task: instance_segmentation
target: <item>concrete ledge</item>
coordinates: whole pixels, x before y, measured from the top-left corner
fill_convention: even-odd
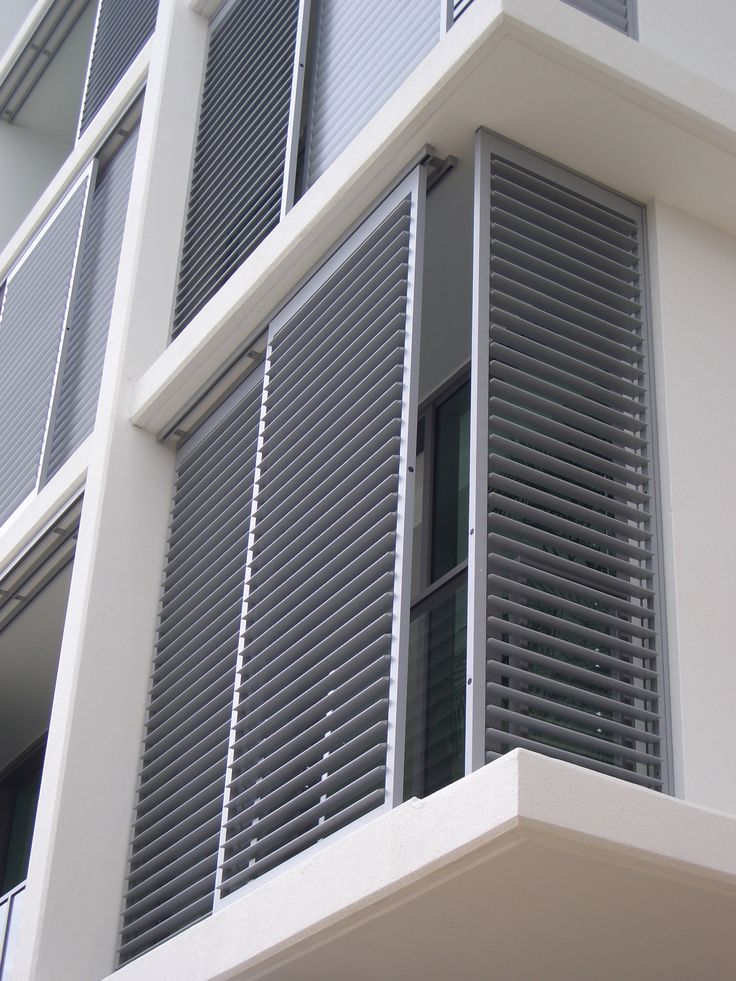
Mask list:
[[[119,981],[240,978],[321,979],[429,978],[480,978],[478,962],[491,955],[501,977],[609,977],[593,967],[603,952],[617,950],[619,978],[659,977],[657,963],[667,938],[668,977],[721,977],[716,970],[736,957],[736,937],[725,926],[736,912],[736,819],[519,749],[424,800],[412,800],[335,841],[318,846],[295,865],[114,974]],[[589,963],[590,974],[576,974],[576,965]],[[539,960],[543,936],[550,952]],[[542,904],[543,916],[530,911]]]

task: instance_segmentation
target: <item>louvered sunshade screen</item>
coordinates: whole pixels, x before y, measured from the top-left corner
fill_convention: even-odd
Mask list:
[[[90,207],[90,214],[80,261],[79,275],[69,319],[69,329],[61,371],[59,395],[54,417],[48,471],[48,477],[52,476],[93,429],[116,281],[137,139],[137,129],[98,174]]]
[[[646,322],[642,217],[641,208],[485,133],[479,135],[480,184],[491,193],[480,202],[481,252],[491,255],[479,290],[491,300],[478,326],[479,352],[475,412],[486,413],[488,454],[478,452],[478,521],[487,527],[487,580],[474,602],[485,605],[487,632],[485,760],[521,746],[655,788],[663,786],[663,736],[655,536],[647,326]]]
[[[403,570],[403,531],[407,518],[409,430],[416,412],[411,386],[418,349],[414,317],[417,256],[416,232],[422,175],[416,173],[412,190],[400,187],[289,306],[271,329],[266,372],[265,424],[255,507],[252,559],[247,578],[245,631],[237,695],[222,880],[224,896],[394,798],[391,746],[397,732],[388,705],[404,698],[394,686],[407,617],[398,615],[409,585]]]
[[[632,36],[636,35],[635,14],[635,0],[562,0],[566,3],[590,15],[614,28]]]
[[[398,4],[393,0],[322,0],[319,6],[314,57],[314,75],[307,140],[306,182],[308,187],[319,177],[440,38],[441,0],[405,0]]]
[[[80,234],[90,180],[88,174],[78,182],[65,201],[10,274],[5,285],[0,321],[0,524],[36,487],[42,460],[49,412],[79,245]]]
[[[453,5],[453,19],[457,20],[465,10],[467,10],[474,0],[454,0]]]
[[[287,137],[299,7],[299,0],[240,0],[212,24],[172,332],[174,338],[278,223],[282,204]]]
[[[100,0],[79,129],[82,134],[151,35],[155,26],[159,0]]]
[[[212,911],[240,623],[261,395],[261,368],[187,441],[179,452],[157,640],[147,716],[119,961],[124,963]]]

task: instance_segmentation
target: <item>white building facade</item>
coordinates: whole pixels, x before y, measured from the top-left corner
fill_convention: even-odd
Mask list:
[[[736,682],[730,614],[736,532],[730,527],[736,244],[736,67],[731,50],[736,14],[725,0],[707,0],[696,19],[683,0],[463,0],[13,0],[0,29],[0,559],[0,977],[31,981],[170,979],[727,978],[736,957],[736,748],[731,701]]]

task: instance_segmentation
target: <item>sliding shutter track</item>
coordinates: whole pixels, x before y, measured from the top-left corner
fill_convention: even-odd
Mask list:
[[[147,717],[120,951],[122,964],[212,911],[234,685],[261,399],[262,367],[185,443],[179,455],[157,640]]]
[[[490,160],[490,310],[488,403],[486,760],[519,746],[529,748],[655,788],[662,787],[662,734],[649,396],[640,208],[594,189],[581,193],[583,182],[532,158],[483,134]]]
[[[282,203],[286,149],[299,8],[299,0],[240,0],[213,23],[206,69],[172,332],[174,338],[279,222]]]
[[[417,190],[393,197],[341,251],[318,286],[309,285],[272,327],[267,366],[263,445],[256,496],[252,556],[247,582],[245,631],[237,695],[222,870],[223,897],[392,799],[391,747],[396,741],[394,673],[401,645],[402,561],[396,550],[406,524],[408,431],[416,399],[408,393],[417,350],[413,324],[416,266]]]
[[[6,283],[0,315],[0,524],[36,488],[47,434],[47,425],[75,271],[90,180],[88,171],[71,191],[65,201],[10,274]]]
[[[610,26],[626,34],[635,36],[634,9],[632,0],[563,0],[567,4],[587,13]]]
[[[153,32],[156,23],[158,0],[100,0],[79,130],[81,136]]]
[[[79,278],[70,315],[69,333],[61,375],[59,400],[54,419],[48,473],[51,477],[91,432],[94,424],[120,254],[137,139],[137,130],[129,136],[107,166],[99,172],[92,198],[87,232],[81,257]]]
[[[319,5],[313,90],[307,141],[307,186],[311,186],[440,39],[441,0],[405,0],[398,4],[391,0],[323,0]]]

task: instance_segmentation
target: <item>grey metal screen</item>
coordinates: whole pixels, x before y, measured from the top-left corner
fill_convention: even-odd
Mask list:
[[[287,138],[299,8],[299,0],[243,0],[227,8],[220,19],[212,24],[174,315],[172,335],[176,336],[277,224],[281,213]]]
[[[476,568],[486,562],[486,582],[475,581],[476,624],[485,621],[485,760],[523,746],[656,789],[664,784],[664,734],[652,438],[649,351],[644,278],[643,219],[641,208],[487,134],[479,134],[479,164],[486,195],[479,205],[481,293],[477,347],[476,407],[479,433],[487,426],[487,454],[478,450],[477,502],[479,526],[487,525],[487,554],[476,554]]]
[[[137,128],[108,163],[98,174],[91,203],[87,230],[80,260],[80,270],[69,319],[69,330],[61,372],[59,397],[53,418],[48,476],[52,476],[93,429],[115,287],[137,140]]]
[[[401,725],[388,708],[404,702],[396,672],[408,622],[408,582],[403,571],[403,534],[410,515],[409,431],[415,415],[416,299],[418,209],[422,207],[424,175],[416,173],[413,188],[400,187],[272,324],[266,366],[264,431],[254,503],[252,558],[246,578],[245,628],[237,690],[222,865],[223,896],[396,797],[394,783],[399,768],[393,755]]]
[[[635,0],[562,0],[567,4],[589,14],[599,20],[624,33],[635,36],[636,32],[635,11]]]
[[[212,911],[240,623],[263,373],[258,369],[179,450],[159,623],[150,690],[119,959],[124,963]]]
[[[0,524],[36,488],[46,436],[49,408],[52,398],[75,269],[90,177],[88,173],[78,182],[65,201],[10,274],[5,286],[0,314]]]
[[[474,0],[454,0],[453,5],[453,19],[457,20],[465,10],[467,10]]]
[[[323,0],[319,5],[314,58],[314,76],[307,136],[306,185],[310,185],[320,176],[440,38],[441,0],[405,0],[398,4],[391,0]]]
[[[80,122],[80,135],[84,131],[143,47],[155,28],[159,0],[100,0]]]

